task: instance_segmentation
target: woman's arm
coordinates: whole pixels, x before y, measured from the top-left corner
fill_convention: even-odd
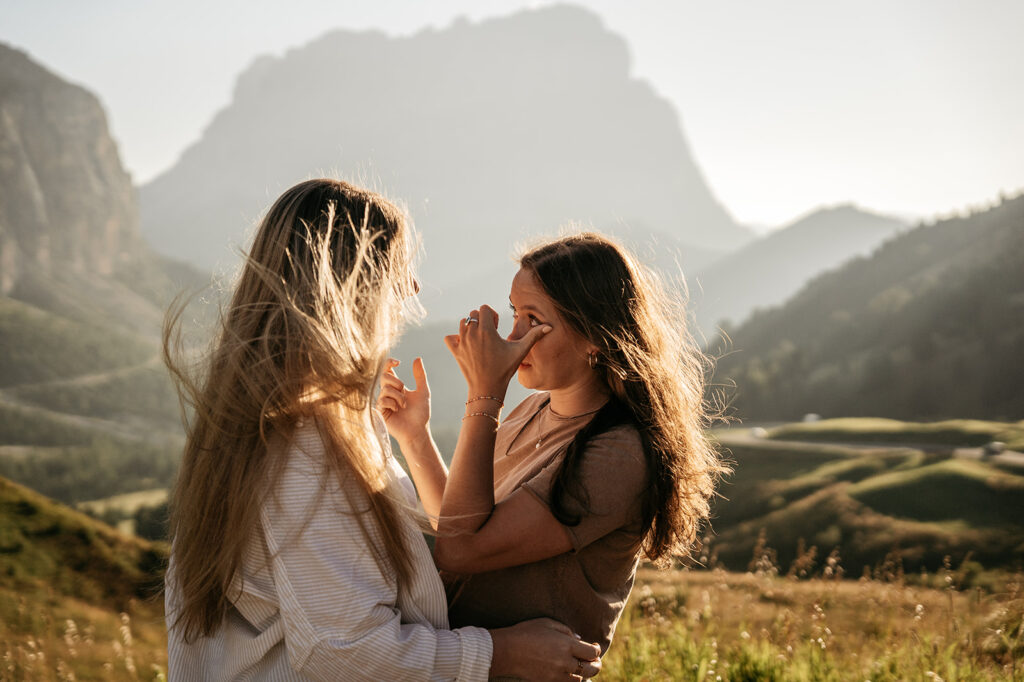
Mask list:
[[[642,500],[647,487],[647,470],[639,435],[634,429],[622,427],[598,435],[589,442],[578,475],[578,482],[588,498],[585,507],[573,498],[566,500],[570,510],[580,516],[580,522],[573,526],[562,525],[551,512],[551,483],[560,465],[560,460],[555,461],[494,507],[486,521],[474,530],[446,534],[444,524],[434,546],[435,563],[442,569],[460,573],[477,573],[538,561],[572,550],[579,550],[595,540],[617,529],[635,524],[640,516]],[[457,472],[458,462],[453,461],[451,482]],[[456,483],[450,482],[445,494],[452,489]]]
[[[357,510],[365,508],[364,494],[349,476],[343,485],[335,479],[323,480],[322,461],[316,457],[317,438],[292,449],[288,463],[261,513],[261,526],[275,586],[289,663],[294,669],[313,679],[328,680],[344,679],[479,680],[498,673],[528,676],[542,670],[558,670],[558,676],[544,674],[547,679],[562,679],[576,664],[576,658],[596,659],[599,649],[577,641],[561,626],[533,622],[491,632],[471,627],[451,631],[426,624],[405,622],[397,607],[397,590],[389,571],[367,550],[366,541],[380,541],[377,529],[370,525],[364,534]],[[409,593],[419,593],[425,602],[418,605],[427,613],[445,614],[445,600],[422,538],[414,530],[406,535],[413,557],[422,557],[414,570]],[[595,675],[598,667],[589,662],[584,669]]]
[[[419,496],[432,525],[436,528],[448,472],[430,430],[430,389],[422,359],[418,357],[413,361],[413,373],[416,389],[409,391],[393,370],[400,364],[398,360],[391,359],[381,379],[381,389],[377,404],[389,433],[395,438],[407,463]]]
[[[458,334],[445,337],[445,343],[455,358],[467,382],[467,404],[442,500],[439,530],[442,537],[475,532],[486,523],[494,508],[493,450],[500,409],[512,376],[534,343],[552,329],[547,325],[534,328],[517,341],[504,341],[497,333],[498,314],[487,305],[481,307],[471,323],[461,319]]]
[[[445,339],[467,381],[468,401],[442,500],[438,536],[435,541],[435,561],[441,569],[459,572],[477,572],[535,561],[568,551],[572,547],[568,534],[543,503],[520,490],[495,507],[493,457],[499,402],[504,400],[509,381],[532,345],[551,329],[546,325],[533,329],[519,341],[504,341],[497,333],[497,313],[483,305],[477,322],[469,324],[462,320],[458,334]]]

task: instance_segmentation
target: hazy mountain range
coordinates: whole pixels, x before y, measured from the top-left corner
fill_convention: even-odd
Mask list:
[[[781,304],[794,294],[810,279],[817,274],[840,265],[852,257],[864,255],[907,226],[900,220],[866,211],[851,205],[842,205],[815,211],[719,259],[692,278],[690,289],[691,300],[701,329],[709,338],[715,335],[714,326],[727,319],[734,326],[743,322],[754,309]]]
[[[605,29],[596,15],[579,7],[555,6],[473,23],[459,22],[443,30],[425,30],[409,37],[391,37],[379,32],[338,30],[280,57],[262,57],[239,77],[232,100],[173,167],[140,189],[143,233],[161,252],[209,267],[225,262],[227,243],[242,243],[254,221],[279,192],[296,181],[326,172],[368,183],[405,202],[423,235],[426,256],[421,270],[425,303],[436,317],[454,317],[482,302],[499,303],[508,295],[509,261],[519,243],[538,233],[552,234],[572,220],[624,235],[666,264],[680,258],[689,271],[750,240],[753,234],[733,220],[708,189],[683,136],[676,111],[646,83],[632,78],[625,40]]]

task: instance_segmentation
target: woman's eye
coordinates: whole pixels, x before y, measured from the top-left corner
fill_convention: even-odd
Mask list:
[[[530,325],[531,327],[540,325],[541,324],[539,320],[535,317],[531,315],[529,318]]]

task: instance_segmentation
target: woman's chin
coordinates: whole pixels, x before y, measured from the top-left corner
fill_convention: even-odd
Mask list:
[[[521,365],[517,372],[517,379],[519,384],[524,388],[532,390],[535,388],[529,377],[529,367]]]

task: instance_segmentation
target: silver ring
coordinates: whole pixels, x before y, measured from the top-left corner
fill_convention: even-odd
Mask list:
[[[465,324],[469,324],[479,322],[478,318],[468,317],[465,320]]]

